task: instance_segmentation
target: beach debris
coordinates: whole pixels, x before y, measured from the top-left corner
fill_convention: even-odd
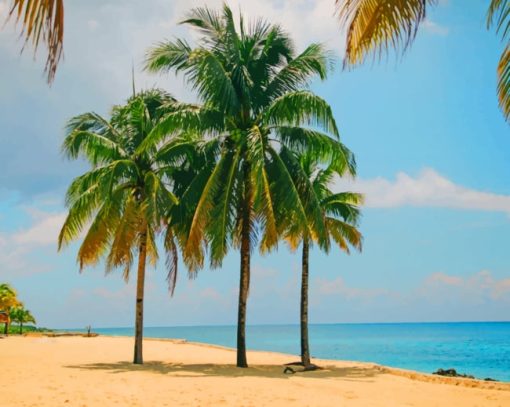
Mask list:
[[[283,372],[285,374],[294,374],[297,372],[294,369],[289,366],[286,366]]]
[[[459,373],[454,369],[453,368],[449,369],[439,369],[431,374],[449,377],[456,377],[472,379],[481,380],[492,382],[498,382],[498,380],[493,378],[487,377],[483,379],[477,379],[475,376]]]
[[[314,364],[310,364],[306,366],[300,361],[298,362],[294,362],[285,364],[284,366],[286,366],[283,372],[285,374],[289,373],[294,374],[300,372],[304,372],[318,370],[322,369],[322,368]],[[304,368],[300,370],[295,370],[290,366],[300,366]]]
[[[460,373],[458,373],[455,369],[451,368],[449,369],[439,369],[435,372],[432,374],[437,375],[449,377],[459,377],[464,378],[475,379],[475,377],[474,376]]]
[[[474,376],[461,373],[458,373],[455,369],[451,368],[449,369],[439,369],[435,372],[433,374],[442,376],[451,377],[460,377],[474,379],[476,378]]]

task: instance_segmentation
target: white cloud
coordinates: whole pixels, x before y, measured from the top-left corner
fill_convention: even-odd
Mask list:
[[[352,300],[371,300],[381,296],[385,296],[390,294],[388,290],[382,289],[361,288],[348,286],[342,277],[337,277],[336,279],[332,280],[318,278],[314,281],[317,286],[317,294],[327,296],[333,295],[336,296],[342,296],[347,299]]]
[[[417,177],[413,177],[403,172],[398,173],[395,180],[390,180],[380,177],[372,179],[364,179],[350,180],[344,179],[336,181],[335,189],[339,191],[347,190],[365,193],[366,207],[379,208],[393,208],[405,206],[426,207],[433,207],[500,212],[510,215],[510,196],[498,194],[472,189],[456,184],[432,169],[426,168]]]
[[[7,16],[8,11],[8,7],[5,1],[0,1],[0,18],[6,18]]]
[[[31,256],[40,249],[56,251],[57,238],[60,229],[65,219],[65,213],[60,213],[44,212],[31,208],[27,208],[24,210],[32,216],[32,222],[30,226],[13,232],[0,232],[0,263],[2,266],[2,273],[5,277],[12,276],[28,275],[47,271],[51,269],[50,265],[44,260],[32,261]],[[43,259],[48,259],[45,255]]]
[[[422,27],[428,32],[434,34],[442,36],[444,36],[448,35],[449,31],[448,27],[446,27],[428,19],[425,19],[422,23]]]
[[[436,303],[452,302],[453,301],[460,304],[481,304],[492,301],[499,302],[510,302],[510,278],[496,279],[490,271],[483,270],[466,277],[451,275],[443,273],[434,273],[424,280],[422,284],[417,291],[420,296]]]
[[[90,30],[91,31],[95,31],[96,29],[99,25],[98,21],[94,19],[91,19],[87,21],[87,24]]]
[[[510,278],[497,278],[491,271],[483,270],[467,275],[456,275],[440,272],[432,273],[413,287],[402,288],[382,289],[351,285],[341,278],[329,279],[315,279],[311,285],[311,313],[316,315],[316,320],[321,322],[354,321],[376,322],[433,321],[463,321],[508,320],[507,312],[510,301]]]
[[[13,234],[12,238],[14,242],[21,245],[42,246],[51,245],[56,246],[58,235],[66,217],[66,213],[49,213],[41,214],[39,213],[33,225],[27,229],[21,230]]]

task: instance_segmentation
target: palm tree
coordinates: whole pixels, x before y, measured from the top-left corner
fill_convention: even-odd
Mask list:
[[[0,311],[6,315],[6,321],[4,324],[4,334],[8,335],[10,315],[12,308],[22,304],[18,299],[16,291],[9,284],[3,283],[0,286]]]
[[[23,324],[26,323],[36,323],[35,319],[29,310],[25,309],[23,306],[19,306],[14,308],[11,310],[11,319],[19,324],[19,334],[21,335],[23,331]]]
[[[183,160],[183,152],[188,141],[177,136],[167,144],[153,143],[149,136],[164,115],[176,102],[169,94],[158,90],[150,90],[135,95],[129,99],[126,105],[113,108],[110,121],[94,113],[87,113],[74,117],[69,121],[63,151],[71,160],[82,156],[91,164],[91,170],[74,179],[67,192],[66,203],[70,210],[58,238],[59,250],[71,241],[79,237],[83,229],[88,228],[79,250],[77,259],[81,270],[86,266],[94,266],[106,255],[106,273],[123,266],[123,277],[128,280],[135,255],[138,255],[136,305],[134,363],[142,364],[143,312],[145,270],[147,261],[154,265],[158,257],[155,239],[163,224],[166,213],[178,200],[172,192],[172,174],[180,171],[186,164]],[[172,233],[166,233],[165,243],[167,257],[169,289],[173,293],[177,269],[177,251]]]
[[[361,251],[362,243],[362,237],[357,228],[357,223],[360,215],[358,206],[364,201],[361,194],[349,192],[335,193],[331,191],[330,186],[335,176],[342,176],[347,172],[354,176],[355,170],[354,166],[346,167],[330,161],[324,168],[324,162],[312,154],[305,153],[297,157],[303,172],[308,178],[314,193],[314,199],[318,200],[325,222],[327,234],[341,250],[349,254],[349,245]],[[316,366],[311,364],[308,329],[309,255],[309,251],[314,239],[314,235],[307,224],[294,223],[287,233],[287,240],[293,250],[297,249],[298,245],[302,244],[302,265],[300,311],[301,351],[301,362],[305,370],[314,370]],[[305,195],[302,199],[311,199]]]
[[[275,247],[289,218],[307,219],[319,242],[327,241],[325,226],[318,203],[311,200],[303,204],[288,167],[295,160],[289,149],[308,150],[322,157],[331,157],[333,150],[342,153],[341,159],[347,160],[351,153],[338,143],[338,130],[329,105],[322,99],[308,90],[307,86],[313,78],[325,79],[331,59],[320,44],[312,44],[297,56],[291,40],[280,27],[261,20],[246,25],[242,14],[237,25],[229,6],[225,5],[221,13],[205,8],[193,9],[184,23],[199,31],[203,37],[194,49],[186,40],[164,41],[148,51],[146,69],[152,72],[180,72],[198,95],[201,104],[184,104],[166,117],[161,124],[160,136],[182,131],[199,133],[213,156],[201,169],[182,197],[181,204],[189,214],[188,221],[179,231],[178,236],[183,252],[183,258],[192,274],[203,267],[205,254],[208,248],[211,267],[219,267],[230,246],[240,251],[240,270],[237,341],[237,367],[247,367],[245,326],[250,277],[251,252],[260,241],[260,252],[265,253]]]
[[[379,56],[390,48],[403,52],[411,45],[417,33],[420,24],[424,21],[429,7],[435,5],[438,0],[336,0],[340,21],[347,32],[345,62],[345,66],[353,66],[362,62],[372,53]],[[506,119],[510,121],[510,0],[490,0],[487,18],[488,29],[495,24],[497,32],[501,34],[502,39],[506,44],[498,65],[498,94],[500,106]]]

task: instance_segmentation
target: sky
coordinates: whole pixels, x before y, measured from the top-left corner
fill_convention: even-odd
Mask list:
[[[341,70],[344,37],[334,16],[334,0],[245,0],[228,2],[236,10],[240,9],[249,17],[264,17],[283,26],[295,40],[298,50],[315,41],[323,42],[337,55],[338,67],[326,82],[311,87],[331,104],[344,142],[357,155],[358,179],[336,181],[335,190],[357,190],[367,195],[360,228],[364,236],[363,253],[347,255],[335,249],[327,255],[315,249],[311,253],[310,316],[311,323],[459,321],[507,321],[510,307],[510,132],[496,104],[496,66],[502,46],[496,34],[485,29],[486,1],[443,0],[428,15],[411,49],[401,59],[394,56],[350,70]],[[70,0],[66,3],[65,56],[52,87],[47,86],[42,73],[44,54],[35,59],[28,49],[20,57],[19,31],[10,23],[0,33],[0,281],[12,284],[42,327],[65,328],[133,326],[134,316],[134,277],[126,285],[119,272],[105,276],[102,265],[79,273],[76,261],[77,243],[57,254],[56,237],[65,217],[64,193],[71,180],[88,169],[83,162],[69,162],[60,153],[66,119],[91,110],[107,116],[111,105],[122,103],[131,93],[131,70],[134,66],[137,89],[161,86],[183,101],[195,100],[180,77],[148,75],[141,70],[145,51],[156,42],[177,37],[196,38],[187,28],[176,24],[193,5],[221,6],[221,1],[170,0],[92,0],[84,2]],[[235,324],[240,256],[232,251],[218,270],[203,269],[195,280],[189,280],[181,264],[176,292],[172,299],[166,290],[164,261],[147,273],[145,326]],[[277,251],[265,256],[254,255],[247,324],[298,324],[300,257],[281,243]],[[9,2],[0,0],[0,21],[5,18]]]

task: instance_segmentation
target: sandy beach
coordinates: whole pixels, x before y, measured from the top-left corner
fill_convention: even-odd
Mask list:
[[[224,348],[175,340],[144,340],[145,363],[142,367],[130,364],[133,342],[131,338],[100,337],[91,338],[77,337],[12,337],[1,339],[0,380],[2,385],[1,406],[27,406],[252,406],[497,406],[510,406],[510,384],[485,382],[462,379],[450,379],[356,362],[315,360],[326,369],[318,371],[283,375],[283,364],[297,360],[296,356],[265,352],[249,352],[250,369],[238,369],[234,367],[235,351]]]

